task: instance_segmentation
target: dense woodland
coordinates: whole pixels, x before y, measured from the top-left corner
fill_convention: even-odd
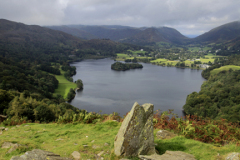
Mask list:
[[[201,87],[201,91],[199,93],[195,92],[191,93],[187,98],[186,103],[183,107],[186,114],[197,115],[203,117],[209,117],[213,119],[219,119],[221,118],[226,119],[232,122],[240,122],[240,82],[239,84],[240,78],[240,70],[234,70],[230,68],[229,70],[223,70],[216,74],[210,73],[214,69],[219,68],[225,65],[235,65],[240,66],[240,55],[235,56],[228,57],[228,59],[223,59],[211,67],[207,69],[202,72],[202,76],[208,80],[203,83]]]
[[[111,69],[118,71],[124,71],[132,69],[143,68],[142,64],[134,63],[127,63],[115,62],[115,63],[111,65]]]

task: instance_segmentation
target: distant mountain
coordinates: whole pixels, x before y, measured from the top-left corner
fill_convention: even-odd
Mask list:
[[[181,33],[174,29],[166,27],[155,28],[151,27],[153,28],[148,28],[129,38],[127,38],[121,41],[122,42],[135,44],[142,45],[151,45],[156,43],[157,42],[166,42],[170,43],[183,44],[184,42],[185,41],[189,39],[181,34]]]
[[[240,21],[236,21],[234,22],[228,23],[215,28],[193,39],[194,42],[224,42],[230,40],[232,40],[240,36]]]
[[[61,31],[72,35],[82,39],[95,39],[99,37],[93,35],[90,33],[83,30],[79,29],[69,26],[63,25],[65,26],[48,26],[46,27],[54,30],[56,30]]]
[[[95,38],[104,39],[108,39],[112,40],[117,41],[121,39],[130,37],[135,34],[139,32],[140,32],[140,30],[135,28],[125,26],[111,25],[95,26],[77,25],[69,25],[67,26],[46,26],[49,28],[62,31],[72,35],[76,36],[80,38],[87,39],[97,39]]]
[[[111,25],[98,26],[76,25],[70,25],[66,26],[48,26],[49,28],[57,30],[60,30],[78,37],[86,39],[98,38],[101,39],[110,39],[110,40],[122,42],[135,44],[142,45],[150,44],[154,44],[157,42],[164,42],[175,43],[180,44],[188,38],[182,35],[181,33],[174,29],[166,27],[152,28],[145,27],[137,28],[125,26]],[[89,34],[86,36],[87,32]]]

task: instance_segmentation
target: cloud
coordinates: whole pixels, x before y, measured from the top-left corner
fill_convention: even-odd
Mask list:
[[[28,24],[49,25],[77,24],[104,25],[124,25],[140,27],[145,26],[167,26],[175,28],[184,34],[201,34],[213,28],[223,24],[237,20],[239,20],[240,10],[240,0],[158,0],[130,0],[132,1],[126,0],[40,0],[2,0],[0,3],[0,18],[3,18]]]

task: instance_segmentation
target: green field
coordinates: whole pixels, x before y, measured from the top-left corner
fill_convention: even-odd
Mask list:
[[[40,149],[56,153],[64,157],[74,158],[70,155],[75,151],[78,151],[81,155],[81,159],[96,159],[95,156],[101,152],[103,152],[102,157],[107,160],[112,159],[116,160],[118,159],[114,154],[114,140],[117,133],[120,127],[121,123],[114,121],[109,121],[105,122],[100,122],[96,124],[80,124],[82,123],[74,124],[71,123],[67,124],[59,124],[55,123],[49,124],[41,124],[33,123],[23,124],[18,127],[14,126],[10,127],[8,131],[3,131],[3,133],[0,137],[0,146],[5,142],[9,142],[21,144],[26,146],[14,151],[10,154],[6,154],[9,149],[3,147],[0,151],[0,159],[9,160],[12,156],[21,155],[28,151],[35,149]],[[224,159],[227,154],[231,152],[240,152],[240,147],[238,147],[234,144],[229,144],[223,147],[218,147],[211,144],[208,144],[186,138],[182,136],[178,136],[168,140],[157,140],[155,135],[156,150],[161,154],[165,153],[166,150],[175,151],[182,151],[194,155],[197,160],[203,160]],[[154,129],[154,136],[158,130],[159,129]],[[221,156],[217,157],[218,153]]]
[[[198,47],[189,47],[188,49],[192,52],[204,51],[211,50],[211,47],[206,47],[202,48]]]
[[[213,75],[216,74],[224,70],[229,70],[230,68],[234,70],[240,70],[240,66],[230,65],[225,65],[227,66],[223,66],[219,68],[215,69],[210,72],[212,76]]]
[[[169,60],[165,59],[160,58],[155,60],[149,61],[152,63],[159,63],[168,61]]]
[[[54,93],[62,95],[64,98],[64,99],[66,98],[68,93],[70,89],[71,88],[76,89],[74,88],[78,88],[77,87],[76,83],[71,82],[67,80],[64,76],[64,74],[65,72],[61,70],[59,71],[61,71],[61,75],[55,75],[56,78],[59,82],[58,88],[56,89]]]
[[[135,56],[137,59],[141,59],[146,58],[151,59],[151,57],[139,57],[138,58],[137,53],[132,55],[133,56],[130,56],[126,54],[122,53],[118,53],[117,56],[116,60],[119,61],[124,61],[126,59],[134,59]]]
[[[214,59],[213,58],[205,59],[204,58],[200,58],[200,61],[203,63],[208,63],[210,61],[212,64],[214,61]]]

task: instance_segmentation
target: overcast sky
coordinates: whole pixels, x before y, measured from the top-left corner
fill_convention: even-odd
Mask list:
[[[240,21],[240,0],[0,0],[0,18],[21,22],[26,24],[47,25],[81,24],[88,25],[123,25],[137,27],[166,26],[171,27],[176,29],[185,35],[198,35],[204,33],[217,26],[234,21]]]

